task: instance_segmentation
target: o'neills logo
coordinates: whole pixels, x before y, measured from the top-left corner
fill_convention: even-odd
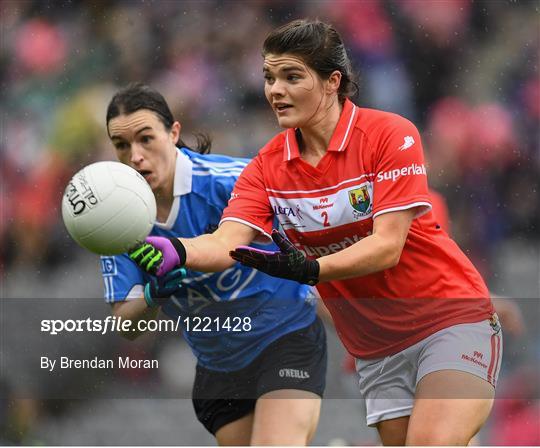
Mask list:
[[[399,169],[395,169],[381,172],[377,174],[377,183],[381,182],[385,180],[390,180],[394,182],[400,177],[404,176],[417,175],[426,175],[426,169],[424,164],[419,165],[415,163],[413,163],[406,167]]]
[[[97,204],[98,200],[87,181],[86,177],[83,173],[79,173],[68,185],[64,194],[72,208],[74,215],[79,215],[84,212],[87,208],[91,208]],[[77,185],[74,183],[77,182]]]
[[[310,378],[309,372],[302,370],[286,368],[284,368],[279,370],[279,376],[283,378],[284,377],[292,378],[305,379]]]
[[[296,247],[303,252],[308,256],[319,257],[327,255],[338,252],[354,244],[363,238],[357,235],[353,235],[352,237],[347,237],[343,240],[338,243],[332,243],[327,246],[319,246],[315,247],[296,244]]]

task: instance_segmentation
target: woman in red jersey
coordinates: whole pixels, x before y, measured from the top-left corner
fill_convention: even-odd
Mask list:
[[[348,99],[355,90],[351,65],[339,34],[330,25],[317,21],[296,20],[271,32],[263,44],[265,94],[284,132],[273,138],[244,170],[235,187],[218,229],[212,234],[192,239],[158,240],[153,245],[164,254],[158,276],[179,264],[203,271],[225,270],[236,260],[272,275],[316,286],[335,323],[339,337],[356,362],[362,396],[366,399],[367,423],[377,427],[383,444],[442,445],[466,445],[486,420],[491,409],[502,353],[501,331],[483,279],[465,255],[438,225],[431,210],[421,139],[415,126],[403,117],[382,111],[360,108]],[[268,252],[244,246],[259,237],[271,237],[282,251]],[[272,229],[276,217],[289,239]],[[139,257],[136,261],[144,268],[146,263]]]

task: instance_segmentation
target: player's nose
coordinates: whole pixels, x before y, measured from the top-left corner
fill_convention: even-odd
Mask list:
[[[275,80],[270,89],[270,93],[272,97],[281,97],[285,95],[284,83],[279,80]]]
[[[133,143],[131,146],[131,154],[130,161],[135,164],[140,164],[144,159],[143,152],[143,148],[137,143]]]

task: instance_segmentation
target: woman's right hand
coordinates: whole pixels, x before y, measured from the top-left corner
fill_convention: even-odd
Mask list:
[[[176,238],[167,238],[155,236],[151,236],[146,238],[143,244],[129,252],[129,258],[133,261],[143,270],[148,273],[159,277],[164,275],[176,267],[180,267],[184,266],[186,258],[186,252],[182,243]]]

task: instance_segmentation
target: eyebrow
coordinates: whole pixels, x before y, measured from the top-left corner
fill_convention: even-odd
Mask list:
[[[150,126],[146,126],[142,128],[135,133],[135,136],[144,131],[149,130],[153,130]],[[110,140],[118,139],[123,140],[122,136],[114,135],[110,137],[112,139]]]
[[[146,126],[142,128],[135,133],[135,135],[137,135],[142,132],[148,130],[153,130],[152,127],[148,126]]]
[[[284,67],[279,69],[279,71],[284,72],[288,72],[296,70],[300,71],[304,71],[304,68],[300,66],[286,66]],[[263,67],[263,72],[270,72],[270,69],[267,67]]]

